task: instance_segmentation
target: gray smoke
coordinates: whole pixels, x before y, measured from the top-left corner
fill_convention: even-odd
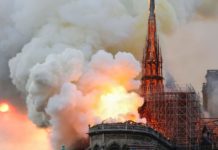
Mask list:
[[[93,101],[87,100],[87,95],[94,99],[96,94],[102,90],[94,91],[94,89],[101,89],[101,87],[111,83],[124,86],[126,91],[123,92],[131,97],[138,98],[134,91],[138,88],[139,82],[134,79],[140,73],[140,65],[130,53],[120,53],[117,51],[124,50],[133,53],[137,58],[141,58],[141,51],[144,45],[146,30],[147,2],[144,0],[94,0],[90,1],[84,0],[4,0],[0,2],[0,71],[0,98],[7,98],[20,108],[24,108],[25,98],[28,110],[28,115],[35,124],[41,127],[48,127],[52,128],[52,132],[51,136],[53,143],[55,149],[62,143],[68,146],[74,145],[76,141],[84,136],[84,131],[89,122],[97,122],[100,118],[87,118],[86,113],[92,114],[91,110],[86,107],[84,109],[82,104],[86,102],[86,106],[90,106]],[[201,0],[157,0],[157,16],[159,29],[161,33],[171,33],[180,25],[187,22],[197,15],[203,17],[210,18],[216,17],[217,7],[215,4],[211,11],[212,0],[205,2]],[[75,128],[74,123],[75,117],[81,129]],[[98,50],[104,49],[116,55],[109,54]],[[119,80],[120,77],[124,78],[124,82]],[[76,136],[69,135],[72,131]],[[76,97],[72,101],[71,96]],[[124,75],[123,70],[127,71]],[[73,121],[69,117],[74,118]]]
[[[97,6],[94,1],[90,3],[90,2],[83,3],[83,1],[76,2],[68,0],[61,1],[53,0],[48,0],[44,1],[40,0],[37,1],[33,0],[2,0],[0,3],[0,17],[1,21],[0,26],[0,50],[1,54],[0,59],[0,67],[1,71],[0,76],[0,97],[8,99],[21,108],[25,98],[22,93],[18,92],[11,83],[9,75],[8,61],[18,53],[21,51],[22,47],[31,41],[33,41],[37,34],[49,27],[50,33],[59,31],[55,30],[61,27],[57,25],[55,26],[51,24],[60,22],[67,27],[67,25],[73,24],[82,27],[83,29],[90,25],[89,22],[97,22],[101,21],[101,27],[93,25],[90,28],[94,31],[99,28],[98,32],[106,35],[99,39],[94,37],[99,36],[91,33],[87,29],[87,34],[92,35],[86,37],[86,42],[78,45],[83,45],[82,47],[87,49],[86,53],[89,53],[90,45],[97,45],[94,43],[104,43],[104,46],[99,46],[109,48],[113,50],[117,47],[120,49],[132,50],[134,54],[140,57],[138,49],[142,48],[144,44],[143,40],[145,28],[144,15],[147,9],[147,2],[143,0],[136,1],[129,0],[117,2],[109,3],[109,7],[115,10],[120,9],[123,13],[127,13],[130,17],[127,23],[124,15],[119,22],[123,22],[118,29],[119,23],[114,22],[116,13],[111,15],[114,19],[109,19],[111,16],[103,15],[111,10],[109,9],[96,9],[108,4],[100,2]],[[158,14],[160,22],[166,22],[160,25],[162,29],[167,31],[173,29],[168,26],[174,27],[178,20],[187,20],[194,13],[197,6],[201,4],[200,0],[185,1],[183,0],[169,0],[169,4],[167,0],[162,1],[157,1],[157,5],[159,5]],[[202,16],[207,16],[216,15],[217,9],[216,0],[204,1],[204,4],[200,6],[199,11]],[[63,40],[68,44],[74,41],[75,44],[80,42],[79,38],[75,39],[75,35],[74,31],[70,32],[66,30],[62,32],[68,33]],[[98,13],[103,17],[94,17],[91,15],[86,17],[82,14],[86,11],[91,14]],[[106,37],[106,41],[111,41],[110,34],[115,33],[119,33],[112,42],[104,42]],[[171,21],[160,16],[162,14],[168,18],[172,18]],[[138,24],[134,27],[130,26],[131,22]],[[126,45],[124,41],[132,41],[132,43]],[[57,39],[55,43],[60,43],[61,39]],[[84,34],[80,35],[80,39],[83,38]],[[127,28],[122,28],[122,25],[129,27]],[[106,33],[104,28],[109,30]],[[121,43],[119,44],[119,38],[121,39]],[[105,24],[109,25],[110,27],[105,26]],[[129,34],[132,30],[133,29],[135,30]],[[57,16],[61,16],[58,19]],[[37,47],[41,49],[42,47]]]
[[[175,89],[176,87],[176,82],[173,76],[172,77],[172,73],[171,75],[169,71],[167,71],[164,76],[165,78],[164,77],[165,81],[165,87],[169,89]]]
[[[218,1],[216,0],[207,0],[206,2],[206,0],[201,3],[203,4],[198,7],[198,13],[205,19],[213,19],[218,17]]]

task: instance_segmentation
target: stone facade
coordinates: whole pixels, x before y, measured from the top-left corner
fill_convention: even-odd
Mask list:
[[[173,148],[173,147],[170,141],[169,141],[159,133],[155,131],[151,128],[143,124],[136,123],[131,121],[128,121],[124,123],[115,123],[99,124],[89,128],[90,145],[88,150],[141,150],[169,150]]]
[[[213,112],[216,112],[216,107],[211,106],[211,105],[215,104],[209,101],[216,100],[216,98],[212,96],[217,95],[218,79],[218,70],[207,70],[206,79],[206,83],[203,84],[202,92],[203,96],[203,104],[204,110],[209,112],[212,118],[213,117],[217,117],[217,114]]]

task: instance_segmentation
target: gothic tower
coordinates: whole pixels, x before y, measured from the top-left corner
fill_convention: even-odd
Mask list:
[[[162,58],[161,51],[159,45],[159,41],[157,35],[156,19],[155,14],[155,2],[154,0],[150,0],[150,11],[148,23],[148,30],[146,42],[146,46],[143,52],[142,69],[141,89],[141,94],[144,98],[148,94],[154,94],[154,93],[163,91],[163,85],[162,66]]]
[[[164,90],[162,70],[162,60],[161,51],[157,34],[156,20],[155,11],[155,0],[150,0],[150,11],[148,23],[148,30],[146,42],[146,46],[143,52],[142,67],[141,93],[144,98],[144,103],[138,110],[141,118],[145,118],[147,120],[147,124],[154,129],[159,132],[166,137],[170,138],[179,148],[177,149],[192,149],[197,141],[198,133],[198,123],[200,119],[200,112],[199,99],[197,95],[191,88],[187,88],[187,90],[182,90],[172,89],[168,92]]]

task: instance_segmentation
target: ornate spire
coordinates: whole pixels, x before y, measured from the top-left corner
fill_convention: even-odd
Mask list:
[[[161,50],[159,45],[159,41],[157,36],[156,21],[155,12],[154,14],[155,8],[155,2],[154,0],[150,0],[150,14],[148,22],[148,30],[146,42],[146,47],[145,47],[143,52],[142,69],[142,75],[141,88],[141,92],[142,96],[147,96],[145,95],[163,91],[163,86],[162,67],[162,61]]]
[[[155,12],[154,14],[155,8],[155,0],[150,0],[150,10],[149,8],[150,12],[150,16],[154,16]]]

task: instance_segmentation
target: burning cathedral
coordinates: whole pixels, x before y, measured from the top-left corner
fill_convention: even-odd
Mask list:
[[[208,133],[205,127],[202,127],[200,99],[191,85],[184,88],[179,87],[167,88],[163,84],[164,78],[162,72],[162,65],[163,61],[157,31],[155,9],[155,0],[150,0],[150,10],[148,22],[148,31],[146,41],[146,45],[143,51],[141,84],[140,91],[141,96],[144,98],[144,103],[138,110],[141,118],[146,118],[147,122],[146,124],[138,123],[131,121],[127,121],[123,123],[118,122],[116,123],[104,123],[95,125],[89,128],[89,135],[90,143],[89,150],[104,150],[102,149],[111,150],[155,150],[169,150],[173,149],[182,150],[187,150],[212,149],[211,143],[204,143],[204,139],[207,139]]]

